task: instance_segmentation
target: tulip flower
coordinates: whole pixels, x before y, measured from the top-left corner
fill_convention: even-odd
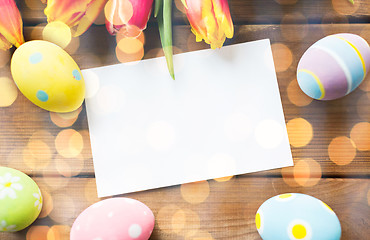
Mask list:
[[[106,19],[106,25],[107,29],[110,34],[115,35],[119,30],[127,37],[135,37],[139,36],[141,32],[145,29],[152,10],[153,0],[109,0],[106,5],[104,10]]]
[[[23,31],[22,33],[23,26],[22,19],[19,11],[14,0],[0,0],[0,13],[1,11],[0,18],[0,49],[5,50],[9,49],[13,45],[18,47],[24,42]]]
[[[212,49],[221,48],[226,38],[232,38],[234,30],[232,21],[227,0],[181,0],[186,10],[186,14],[192,28],[192,32],[196,35],[196,41],[199,42],[203,40],[203,38],[206,43],[210,44]]]
[[[91,25],[96,19],[103,7],[107,0],[47,0],[47,6],[44,11],[45,14],[49,23],[51,22],[58,21],[63,22],[71,28],[76,28],[72,36],[79,36],[83,34]]]

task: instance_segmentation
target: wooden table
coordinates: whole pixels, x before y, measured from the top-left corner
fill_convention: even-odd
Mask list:
[[[359,88],[347,96],[333,101],[318,101],[310,99],[301,92],[296,82],[296,70],[297,64],[304,51],[317,40],[333,33],[346,32],[358,34],[370,42],[370,0],[355,0],[354,6],[344,0],[229,0],[230,7],[235,27],[235,37],[226,41],[226,45],[267,38],[271,40],[277,75],[295,166],[293,167],[169,187],[124,195],[142,201],[151,208],[156,218],[156,224],[151,239],[260,239],[254,223],[256,210],[267,199],[278,194],[292,192],[309,194],[322,200],[332,207],[340,220],[342,228],[342,239],[370,239],[370,76],[366,78]],[[23,239],[32,240],[69,239],[69,231],[75,219],[86,207],[101,199],[97,198],[85,106],[70,114],[58,114],[45,111],[32,104],[16,89],[10,80],[9,62],[12,50],[1,54],[0,119],[0,165],[16,168],[31,176],[40,186],[44,199],[44,206],[40,217],[29,227],[17,233],[0,233],[0,239],[9,240]],[[104,20],[101,16],[88,31],[78,38],[74,38],[66,49],[82,69],[113,64],[143,58],[151,58],[162,54],[157,27],[152,17],[144,34],[145,41],[144,48],[131,55],[117,48],[116,39],[108,34],[103,24]],[[179,0],[175,0],[173,21],[175,53],[185,52],[208,48],[207,44],[195,42]],[[43,13],[44,5],[37,0],[18,1],[23,16],[25,40],[41,39],[46,20]]]

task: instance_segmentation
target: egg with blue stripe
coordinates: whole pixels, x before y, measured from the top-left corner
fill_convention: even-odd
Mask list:
[[[297,69],[297,80],[299,85],[303,92],[312,98],[320,100],[333,100],[344,96],[356,89],[365,78],[367,73],[370,69],[370,47],[366,40],[356,34],[343,33],[326,36],[315,43],[304,53],[299,62]]]
[[[38,106],[46,110],[56,112],[70,112],[75,110],[80,107],[84,100],[85,94],[85,85],[83,77],[78,66],[71,56],[60,47],[47,41],[36,40],[24,43],[14,52],[11,62],[11,71],[13,79],[21,92],[32,102]]]
[[[285,193],[273,197],[265,201],[258,209],[255,217],[255,221],[258,233],[259,233],[263,240],[339,240],[341,236],[341,226],[338,218],[332,209],[327,204],[320,200],[309,195],[297,193]]]

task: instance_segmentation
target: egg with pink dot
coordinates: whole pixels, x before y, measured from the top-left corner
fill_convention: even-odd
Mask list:
[[[300,87],[303,92],[312,98],[319,100],[331,100],[340,98],[347,95],[356,89],[365,78],[367,73],[370,69],[370,47],[366,40],[359,35],[347,33],[340,33],[327,36],[321,39],[308,48],[301,58],[297,68],[297,80]]]
[[[71,229],[70,236],[70,240],[90,240],[94,239],[105,240],[111,240],[115,239],[120,240],[148,240],[153,230],[155,221],[154,216],[150,208],[140,201],[129,198],[117,197],[103,200],[92,205],[83,211],[76,219]]]

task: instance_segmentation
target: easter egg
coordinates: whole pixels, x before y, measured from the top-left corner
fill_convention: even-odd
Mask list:
[[[16,84],[25,97],[38,106],[46,110],[56,112],[70,112],[75,110],[80,107],[84,99],[85,93],[85,85],[83,77],[77,64],[68,53],[58,46],[46,41],[36,40],[23,43],[14,53],[11,62],[11,70],[12,76]]]
[[[17,170],[5,167],[0,167],[0,231],[12,232],[21,230],[25,228],[35,221],[35,219],[39,216],[42,206],[42,196],[39,188],[35,182],[27,175]]]
[[[71,230],[70,237],[71,240],[89,240],[93,239],[106,240],[118,239],[127,240],[148,240],[154,228],[154,216],[151,210],[146,205],[139,201],[133,199],[120,197],[122,198],[111,198],[96,203],[87,208],[78,216],[73,225]]]
[[[328,36],[316,42],[304,53],[299,62],[297,69],[297,77],[298,83],[303,92],[314,99],[323,100],[330,100],[342,97],[350,93],[360,85],[370,68],[370,48],[368,43],[361,37],[354,34],[342,33]]]
[[[256,226],[259,234],[265,240],[281,240],[289,239],[293,240],[297,239],[324,240],[339,240],[341,236],[341,228],[340,223],[335,213],[329,206],[320,200],[308,195],[296,193],[287,193],[285,194],[277,195],[265,201],[259,208],[255,217]]]

